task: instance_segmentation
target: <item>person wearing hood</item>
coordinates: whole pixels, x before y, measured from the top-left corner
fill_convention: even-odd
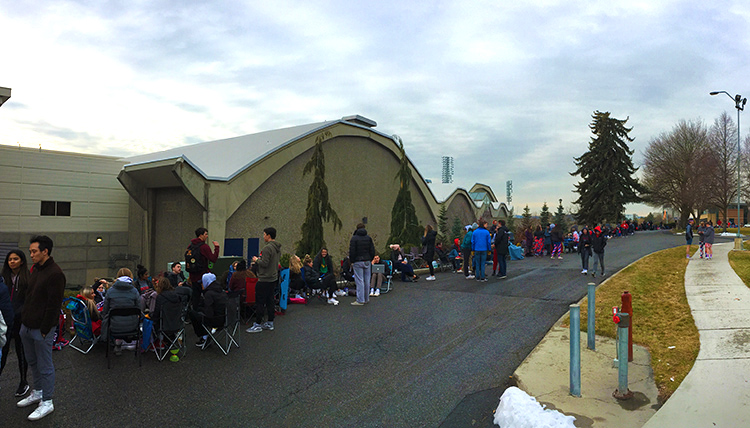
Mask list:
[[[466,279],[474,279],[469,268],[472,259],[471,255],[472,249],[472,240],[473,230],[471,224],[464,227],[466,231],[464,238],[462,242],[461,247],[463,262],[463,272]]]
[[[114,283],[107,291],[103,305],[102,314],[102,338],[106,340],[106,335],[109,330],[116,332],[129,330],[134,323],[139,322],[139,317],[136,315],[125,317],[118,317],[114,319],[110,327],[109,311],[114,308],[130,308],[134,307],[141,308],[141,300],[140,295],[134,283],[132,271],[127,268],[121,268],[117,273],[117,278]],[[120,356],[122,342],[119,338],[115,343],[115,354]]]
[[[350,241],[349,252],[349,258],[352,263],[356,288],[356,300],[350,304],[356,306],[360,306],[369,302],[369,283],[371,276],[371,264],[375,257],[375,250],[373,242],[371,238],[368,234],[363,223],[359,223]]]
[[[607,242],[607,236],[602,230],[600,226],[596,226],[594,230],[594,234],[592,237],[592,242],[591,246],[593,250],[594,256],[593,266],[592,273],[592,277],[596,276],[597,269],[597,265],[601,263],[601,276],[605,276],[604,257],[604,253]]]
[[[162,310],[165,308],[176,306],[181,308],[182,300],[179,294],[176,292],[171,280],[164,276],[162,276],[156,284],[155,289],[157,295],[155,303],[155,308],[150,317],[153,322],[154,328],[157,332],[160,327],[160,321]],[[173,316],[180,317],[181,314],[179,312],[175,314],[166,314],[167,317]]]
[[[222,286],[213,273],[207,273],[202,276],[201,282],[203,289],[202,299],[196,310],[191,310],[190,315],[191,321],[196,335],[200,338],[196,344],[200,349],[205,349],[207,345],[208,334],[205,330],[204,326],[211,328],[221,328],[225,326],[226,309],[228,298],[227,294]]]
[[[708,260],[712,259],[713,252],[712,247],[714,243],[714,238],[715,234],[714,231],[713,224],[710,220],[705,228],[704,233],[705,258]]]
[[[690,218],[686,227],[685,235],[687,248],[686,249],[686,258],[689,259],[691,258],[691,247],[693,239],[693,220],[694,219]]]
[[[551,257],[553,260],[556,256],[558,259],[562,259],[563,243],[563,235],[560,227],[552,223],[550,227],[551,253]]]
[[[495,235],[493,247],[497,255],[498,269],[496,272],[493,266],[493,275],[495,275],[501,279],[505,279],[507,276],[507,262],[506,258],[509,253],[509,230],[506,226],[506,220],[501,219]]]
[[[424,234],[422,240],[423,248],[424,246],[423,258],[427,263],[429,267],[430,274],[425,280],[429,281],[433,281],[436,279],[434,275],[434,268],[432,262],[434,258],[436,241],[437,232],[433,230],[432,226],[428,224],[425,228]]]
[[[251,259],[258,266],[258,281],[256,285],[256,308],[255,315],[256,319],[252,327],[245,330],[250,333],[256,333],[265,330],[273,331],[274,327],[273,323],[275,314],[274,291],[279,278],[278,271],[281,245],[275,240],[276,234],[276,229],[272,227],[264,228],[263,235],[263,239],[266,244],[262,250],[260,257],[255,256]],[[264,308],[268,316],[267,321],[263,324]]]

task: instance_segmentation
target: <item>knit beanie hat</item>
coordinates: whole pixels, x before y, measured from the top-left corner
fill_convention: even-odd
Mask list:
[[[471,230],[475,230],[479,227],[477,223],[475,222],[474,222],[471,227],[473,229]]]

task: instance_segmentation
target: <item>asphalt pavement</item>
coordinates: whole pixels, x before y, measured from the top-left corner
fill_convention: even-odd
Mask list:
[[[225,356],[216,349],[198,350],[190,328],[188,355],[177,363],[157,361],[153,354],[146,354],[140,368],[129,351],[116,358],[108,371],[102,346],[95,347],[87,356],[69,348],[54,354],[56,373],[55,412],[35,425],[117,427],[152,425],[158,426],[337,427],[492,427],[492,413],[516,369],[569,307],[585,295],[590,276],[581,275],[578,254],[565,254],[563,259],[533,258],[508,263],[508,278],[484,283],[464,279],[461,274],[439,273],[435,282],[395,283],[393,292],[371,299],[370,304],[360,307],[348,305],[354,298],[344,297],[337,308],[316,300],[307,305],[291,305],[285,315],[276,317],[275,332],[241,333],[240,347]],[[684,244],[684,237],[656,231],[610,240],[606,250],[607,272],[613,273],[650,252]],[[16,408],[17,365],[13,352],[0,379],[0,426],[23,426],[31,410]]]

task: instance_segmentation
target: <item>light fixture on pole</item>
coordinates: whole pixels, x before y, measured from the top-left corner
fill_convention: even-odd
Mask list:
[[[744,109],[747,99],[738,94],[733,97],[726,91],[714,91],[709,94],[713,96],[723,93],[725,94],[735,102],[736,106],[738,119],[737,122],[738,147],[737,170],[738,179],[737,200],[737,234],[735,240],[735,250],[742,250],[742,242],[740,230],[741,224],[740,204],[741,182],[740,160],[741,156],[740,141],[740,112]]]

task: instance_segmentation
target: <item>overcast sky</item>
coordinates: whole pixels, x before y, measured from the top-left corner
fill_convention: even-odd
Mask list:
[[[681,119],[702,119],[710,125],[725,109],[735,119],[734,102],[725,96],[711,97],[707,93],[717,89],[748,96],[750,2],[744,1],[475,1],[196,1],[0,1],[0,86],[12,88],[12,98],[0,108],[0,143],[56,150],[124,156],[359,114],[376,121],[381,132],[402,136],[409,157],[423,176],[439,183],[443,154],[455,157],[454,185],[468,189],[475,182],[487,183],[504,202],[506,180],[513,180],[513,203],[518,214],[527,203],[535,213],[546,200],[553,211],[561,197],[566,209],[576,197],[573,159],[586,151],[591,137],[589,126],[594,110],[608,111],[618,119],[629,118],[636,166],[651,139],[669,130]],[[639,205],[628,207],[628,214],[659,210]],[[748,133],[749,117],[742,119],[742,134]]]

